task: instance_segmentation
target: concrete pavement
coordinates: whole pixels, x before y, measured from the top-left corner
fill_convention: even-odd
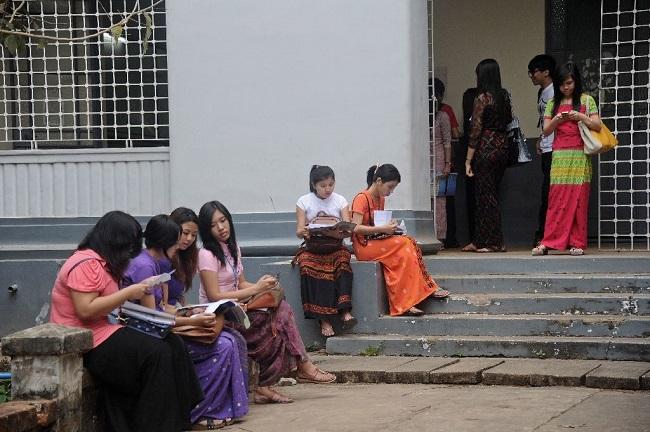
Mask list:
[[[276,432],[415,431],[492,432],[565,432],[573,430],[583,432],[641,432],[650,430],[650,391],[635,391],[605,390],[582,387],[530,387],[412,384],[341,384],[321,385],[299,384],[292,387],[280,387],[280,391],[294,398],[295,403],[283,405],[252,405],[250,413],[243,421],[227,427],[223,431]]]

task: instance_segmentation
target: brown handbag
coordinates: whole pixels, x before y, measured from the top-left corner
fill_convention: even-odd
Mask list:
[[[277,286],[269,290],[255,295],[251,297],[249,301],[245,305],[247,310],[253,310],[265,308],[277,308],[282,300],[286,297],[285,296],[283,288],[278,284]]]
[[[206,327],[191,325],[176,326],[172,328],[172,332],[185,338],[193,340],[193,341],[208,344],[212,344],[219,336],[223,328],[225,319],[224,318],[224,314],[218,314],[216,317],[216,324],[212,327]]]

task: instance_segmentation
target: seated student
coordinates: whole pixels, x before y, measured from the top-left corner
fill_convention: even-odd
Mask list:
[[[103,216],[80,243],[76,251],[66,260],[58,274],[52,291],[51,322],[64,325],[89,329],[93,332],[93,348],[84,355],[84,366],[100,384],[100,417],[104,430],[132,432],[176,432],[190,428],[190,411],[203,397],[192,363],[180,338],[171,334],[160,340],[120,325],[109,323],[108,314],[128,300],[135,300],[150,294],[149,283],[136,283],[118,290],[118,283],[130,259],[141,250],[142,230],[136,219],[124,212],[112,211]]]
[[[194,430],[209,430],[219,428],[232,423],[235,419],[243,416],[248,412],[246,352],[244,342],[239,343],[237,336],[228,331],[222,331],[214,342],[210,344],[198,342],[190,338],[183,338],[201,384],[205,397],[201,402],[193,407],[191,415]],[[127,272],[129,280],[138,281],[139,278],[145,278],[158,275],[169,270],[171,266],[170,260],[174,260],[178,251],[185,245],[184,250],[195,248],[194,242],[190,243],[182,239],[191,237],[192,222],[178,223],[171,216],[159,215],[152,218],[147,225],[144,235],[147,248],[139,255],[148,254],[142,259],[133,259]],[[211,328],[217,325],[217,319],[224,319],[209,313],[198,313],[190,317],[176,316],[176,326],[190,325]],[[167,291],[172,294],[174,303],[179,302],[177,281],[174,277],[168,284],[172,286]],[[155,304],[147,306],[160,310],[165,309],[160,296]],[[190,218],[196,214],[186,209]],[[190,231],[190,235],[183,235],[183,230]],[[170,246],[171,239],[175,239],[175,243]],[[192,271],[189,275],[191,281]]]
[[[384,210],[384,199],[393,192],[401,180],[401,175],[393,164],[370,166],[367,172],[367,180],[368,188],[358,193],[352,201],[352,220],[356,225],[352,239],[355,256],[362,261],[378,261],[382,264],[391,316],[408,315],[417,316],[425,313],[415,306],[429,297],[440,299],[448,297],[449,292],[440,288],[426,270],[419,247],[414,239],[405,235],[395,235],[398,223],[393,219],[386,225],[374,227],[374,210]],[[376,238],[378,234],[387,238]]]
[[[287,302],[282,300],[277,308],[269,310],[248,310],[251,326],[247,329],[232,323],[242,334],[247,342],[249,357],[256,361],[260,366],[259,385],[255,390],[254,401],[258,403],[288,403],[294,401],[269,387],[297,367],[297,379],[302,382],[321,383],[333,383],[336,378],[333,374],[322,371],[310,361],[296,325],[293,311]],[[211,201],[201,207],[199,215],[199,233],[204,246],[199,252],[198,265],[201,283],[199,295],[201,302],[229,299],[243,300],[271,289],[277,285],[277,281],[273,276],[264,275],[254,284],[245,279],[239,246],[237,242],[231,214],[224,205],[217,201]]]
[[[314,251],[304,246],[299,249],[292,263],[299,264],[301,279],[301,294],[305,319],[319,319],[322,335],[326,337],[333,336],[334,332],[331,322],[332,318],[340,315],[343,328],[348,330],[358,322],[351,314],[352,271],[350,265],[351,255],[341,241],[334,250]],[[332,216],[340,220],[349,221],[349,207],[345,198],[334,192],[335,178],[333,170],[327,166],[314,165],[310,172],[310,193],[299,198],[296,206],[297,236],[309,242],[309,231],[306,225],[319,216]]]
[[[159,275],[163,273],[162,269],[171,267],[169,257],[175,254],[178,247],[178,241],[180,233],[180,227],[167,215],[161,214],[151,218],[147,224],[144,232],[145,246],[135,258],[131,260],[123,276],[123,285],[137,283],[149,277]],[[140,302],[143,306],[163,310],[164,300],[168,291],[166,283],[153,287],[152,294],[143,297]]]

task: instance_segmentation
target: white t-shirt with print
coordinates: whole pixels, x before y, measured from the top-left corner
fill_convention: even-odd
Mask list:
[[[308,223],[321,213],[330,216],[334,216],[342,219],[341,210],[349,205],[347,201],[343,196],[333,192],[327,199],[318,198],[315,193],[310,193],[299,198],[296,205],[305,212],[307,224]]]
[[[539,127],[543,130],[544,115],[548,102],[553,99],[554,93],[553,82],[546,87],[541,92],[538,102],[539,119]],[[554,139],[554,133],[549,134],[551,135],[544,137],[543,135],[540,139],[540,148],[543,154],[544,153],[552,151],[552,146]]]

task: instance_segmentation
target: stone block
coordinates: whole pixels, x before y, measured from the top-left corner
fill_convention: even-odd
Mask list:
[[[640,388],[644,390],[650,390],[650,373],[645,373],[640,379]]]
[[[390,383],[417,384],[428,384],[431,371],[433,371],[458,361],[458,359],[437,357],[431,357],[427,358],[417,358],[394,368],[386,371],[384,377],[384,383]]]
[[[430,373],[429,382],[437,384],[476,384],[481,383],[483,371],[494,367],[504,362],[502,359],[486,358],[463,358],[454,363],[433,371]]]
[[[12,401],[0,404],[0,432],[27,432],[36,431],[39,427],[37,420],[37,410],[32,404],[22,401]]]
[[[545,360],[535,359],[506,359],[502,364],[483,372],[483,383],[489,385],[545,386],[580,386],[584,384],[586,374],[598,367],[603,362],[590,360],[563,360],[549,359]]]
[[[318,363],[320,368],[336,375],[339,383],[347,382],[356,383],[381,383],[385,382],[386,371],[394,369],[413,360],[412,358],[404,357],[396,357],[380,356],[374,357],[352,356],[332,356]]]
[[[28,355],[54,355],[74,353],[82,353],[91,349],[93,345],[93,339],[91,330],[68,327],[60,325],[48,323],[43,325],[27,329],[14,333],[2,338],[2,355],[13,357]]]
[[[587,387],[601,388],[606,389],[624,389],[633,390],[640,389],[642,377],[646,374],[650,372],[650,363],[642,362],[609,362],[604,362],[596,369],[587,374],[585,383]]]

